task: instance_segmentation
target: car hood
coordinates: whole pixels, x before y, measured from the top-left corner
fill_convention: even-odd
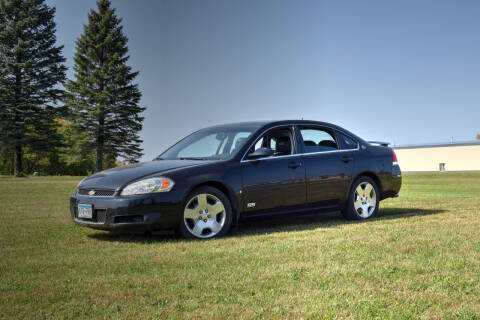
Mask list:
[[[185,160],[154,160],[156,161],[145,162],[128,165],[105,170],[94,174],[86,178],[80,183],[79,188],[94,189],[117,189],[134,180],[135,180],[158,173],[163,173],[170,170],[195,166],[211,163],[213,161]]]

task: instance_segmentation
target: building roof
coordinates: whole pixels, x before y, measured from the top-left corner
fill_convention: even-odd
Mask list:
[[[415,144],[394,146],[392,147],[395,149],[408,149],[423,148],[444,147],[465,146],[480,146],[480,140],[472,140],[470,141],[451,142],[441,143],[437,143]]]

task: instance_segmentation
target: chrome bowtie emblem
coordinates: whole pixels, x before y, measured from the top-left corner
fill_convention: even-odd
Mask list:
[[[96,193],[94,192],[96,191],[92,190],[88,192],[88,195],[92,196]]]

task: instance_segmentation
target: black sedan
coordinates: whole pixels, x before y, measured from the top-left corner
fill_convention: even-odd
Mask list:
[[[197,131],[177,143],[152,161],[115,168],[99,172],[82,180],[70,200],[71,214],[75,223],[92,228],[115,231],[153,231],[163,229],[178,229],[184,237],[199,238],[211,238],[225,235],[240,219],[275,214],[296,214],[340,210],[347,219],[363,220],[377,216],[379,201],[389,197],[396,197],[401,187],[401,173],[394,151],[385,145],[369,143],[350,132],[333,124],[315,121],[293,120],[295,121],[251,122],[215,126]]]

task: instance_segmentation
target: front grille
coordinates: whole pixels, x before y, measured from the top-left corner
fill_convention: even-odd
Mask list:
[[[115,190],[96,189],[79,189],[78,192],[81,195],[85,195],[103,197],[109,197],[114,195],[115,191]],[[92,191],[95,193],[92,195],[88,194]]]

